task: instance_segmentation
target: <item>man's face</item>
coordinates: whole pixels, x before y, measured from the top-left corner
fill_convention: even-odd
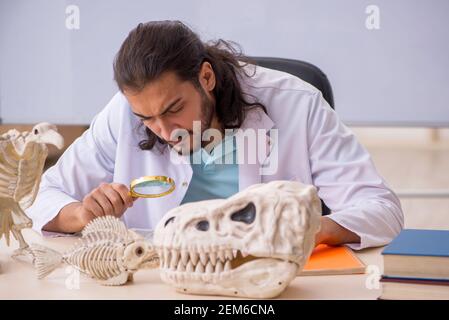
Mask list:
[[[140,118],[144,125],[149,128],[152,132],[172,146],[178,153],[190,153],[198,147],[193,144],[193,121],[201,121],[201,131],[210,128],[214,120],[215,101],[211,93],[215,85],[215,78],[210,64],[206,62],[202,67],[199,76],[200,88],[195,87],[191,81],[183,81],[173,72],[165,72],[157,79],[148,84],[140,92],[129,92],[124,89],[124,93],[130,103],[133,113]],[[180,135],[187,130],[190,139],[181,140]]]

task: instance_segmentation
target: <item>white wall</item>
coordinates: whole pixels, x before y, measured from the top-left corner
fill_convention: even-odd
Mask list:
[[[203,0],[176,1],[70,0],[0,0],[0,117],[7,123],[31,123],[44,120],[59,123],[89,123],[91,119],[107,102],[116,90],[112,77],[112,60],[126,34],[140,22],[151,20],[179,19],[187,23],[206,40],[219,37],[239,42],[248,55],[273,56],[301,59],[319,66],[328,76],[333,86],[337,111],[346,123],[357,125],[367,124],[449,126],[449,18],[449,0],[377,0],[373,1],[355,0],[304,0],[300,1],[284,0],[207,1]],[[67,30],[65,26],[65,7],[73,3],[80,8],[80,30]],[[365,27],[366,7],[373,4],[380,8],[380,30],[369,30]]]

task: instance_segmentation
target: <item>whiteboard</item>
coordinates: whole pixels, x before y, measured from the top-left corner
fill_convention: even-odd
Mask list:
[[[247,55],[292,58],[313,63],[326,73],[333,87],[336,110],[345,123],[355,125],[449,126],[449,18],[449,0],[422,1],[418,0],[375,0],[379,13],[379,29],[367,29],[366,24],[369,14],[365,11],[372,1],[354,0],[296,0],[238,0],[216,1],[196,0],[134,1],[112,0],[20,0],[16,1],[0,0],[0,116],[4,123],[31,123],[46,121],[62,124],[88,124],[96,113],[103,108],[117,90],[113,80],[112,65],[113,58],[128,32],[140,22],[152,20],[178,19],[189,25],[204,41],[219,38],[237,41]],[[73,30],[66,29],[67,5],[76,5],[80,11],[80,28]]]

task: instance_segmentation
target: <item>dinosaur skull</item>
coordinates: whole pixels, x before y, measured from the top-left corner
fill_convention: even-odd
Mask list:
[[[209,200],[185,204],[169,211],[155,228],[154,243],[160,257],[161,279],[181,292],[195,294],[206,294],[261,298],[271,298],[280,294],[303,267],[314,247],[315,235],[319,229],[321,212],[321,204],[316,192],[316,188],[312,186],[290,181],[275,181],[265,184],[256,184],[227,199]]]

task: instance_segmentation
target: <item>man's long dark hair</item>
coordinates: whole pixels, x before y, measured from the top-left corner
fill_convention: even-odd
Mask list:
[[[202,63],[206,61],[211,64],[216,78],[216,83],[213,93],[216,102],[215,113],[222,126],[222,129],[233,129],[238,128],[242,125],[247,110],[254,107],[260,107],[266,112],[265,106],[257,101],[251,102],[246,100],[238,79],[242,76],[251,77],[243,69],[248,63],[255,64],[252,60],[243,55],[234,42],[225,41],[221,39],[203,44],[197,34],[180,21],[152,21],[145,23],[141,23],[131,31],[121,46],[114,60],[114,78],[121,91],[127,90],[140,91],[149,83],[157,78],[167,71],[173,71],[182,81],[190,81],[198,90],[202,90],[198,77]],[[166,143],[149,129],[145,128],[147,137],[138,144],[142,150],[151,150],[157,141],[164,145]]]

